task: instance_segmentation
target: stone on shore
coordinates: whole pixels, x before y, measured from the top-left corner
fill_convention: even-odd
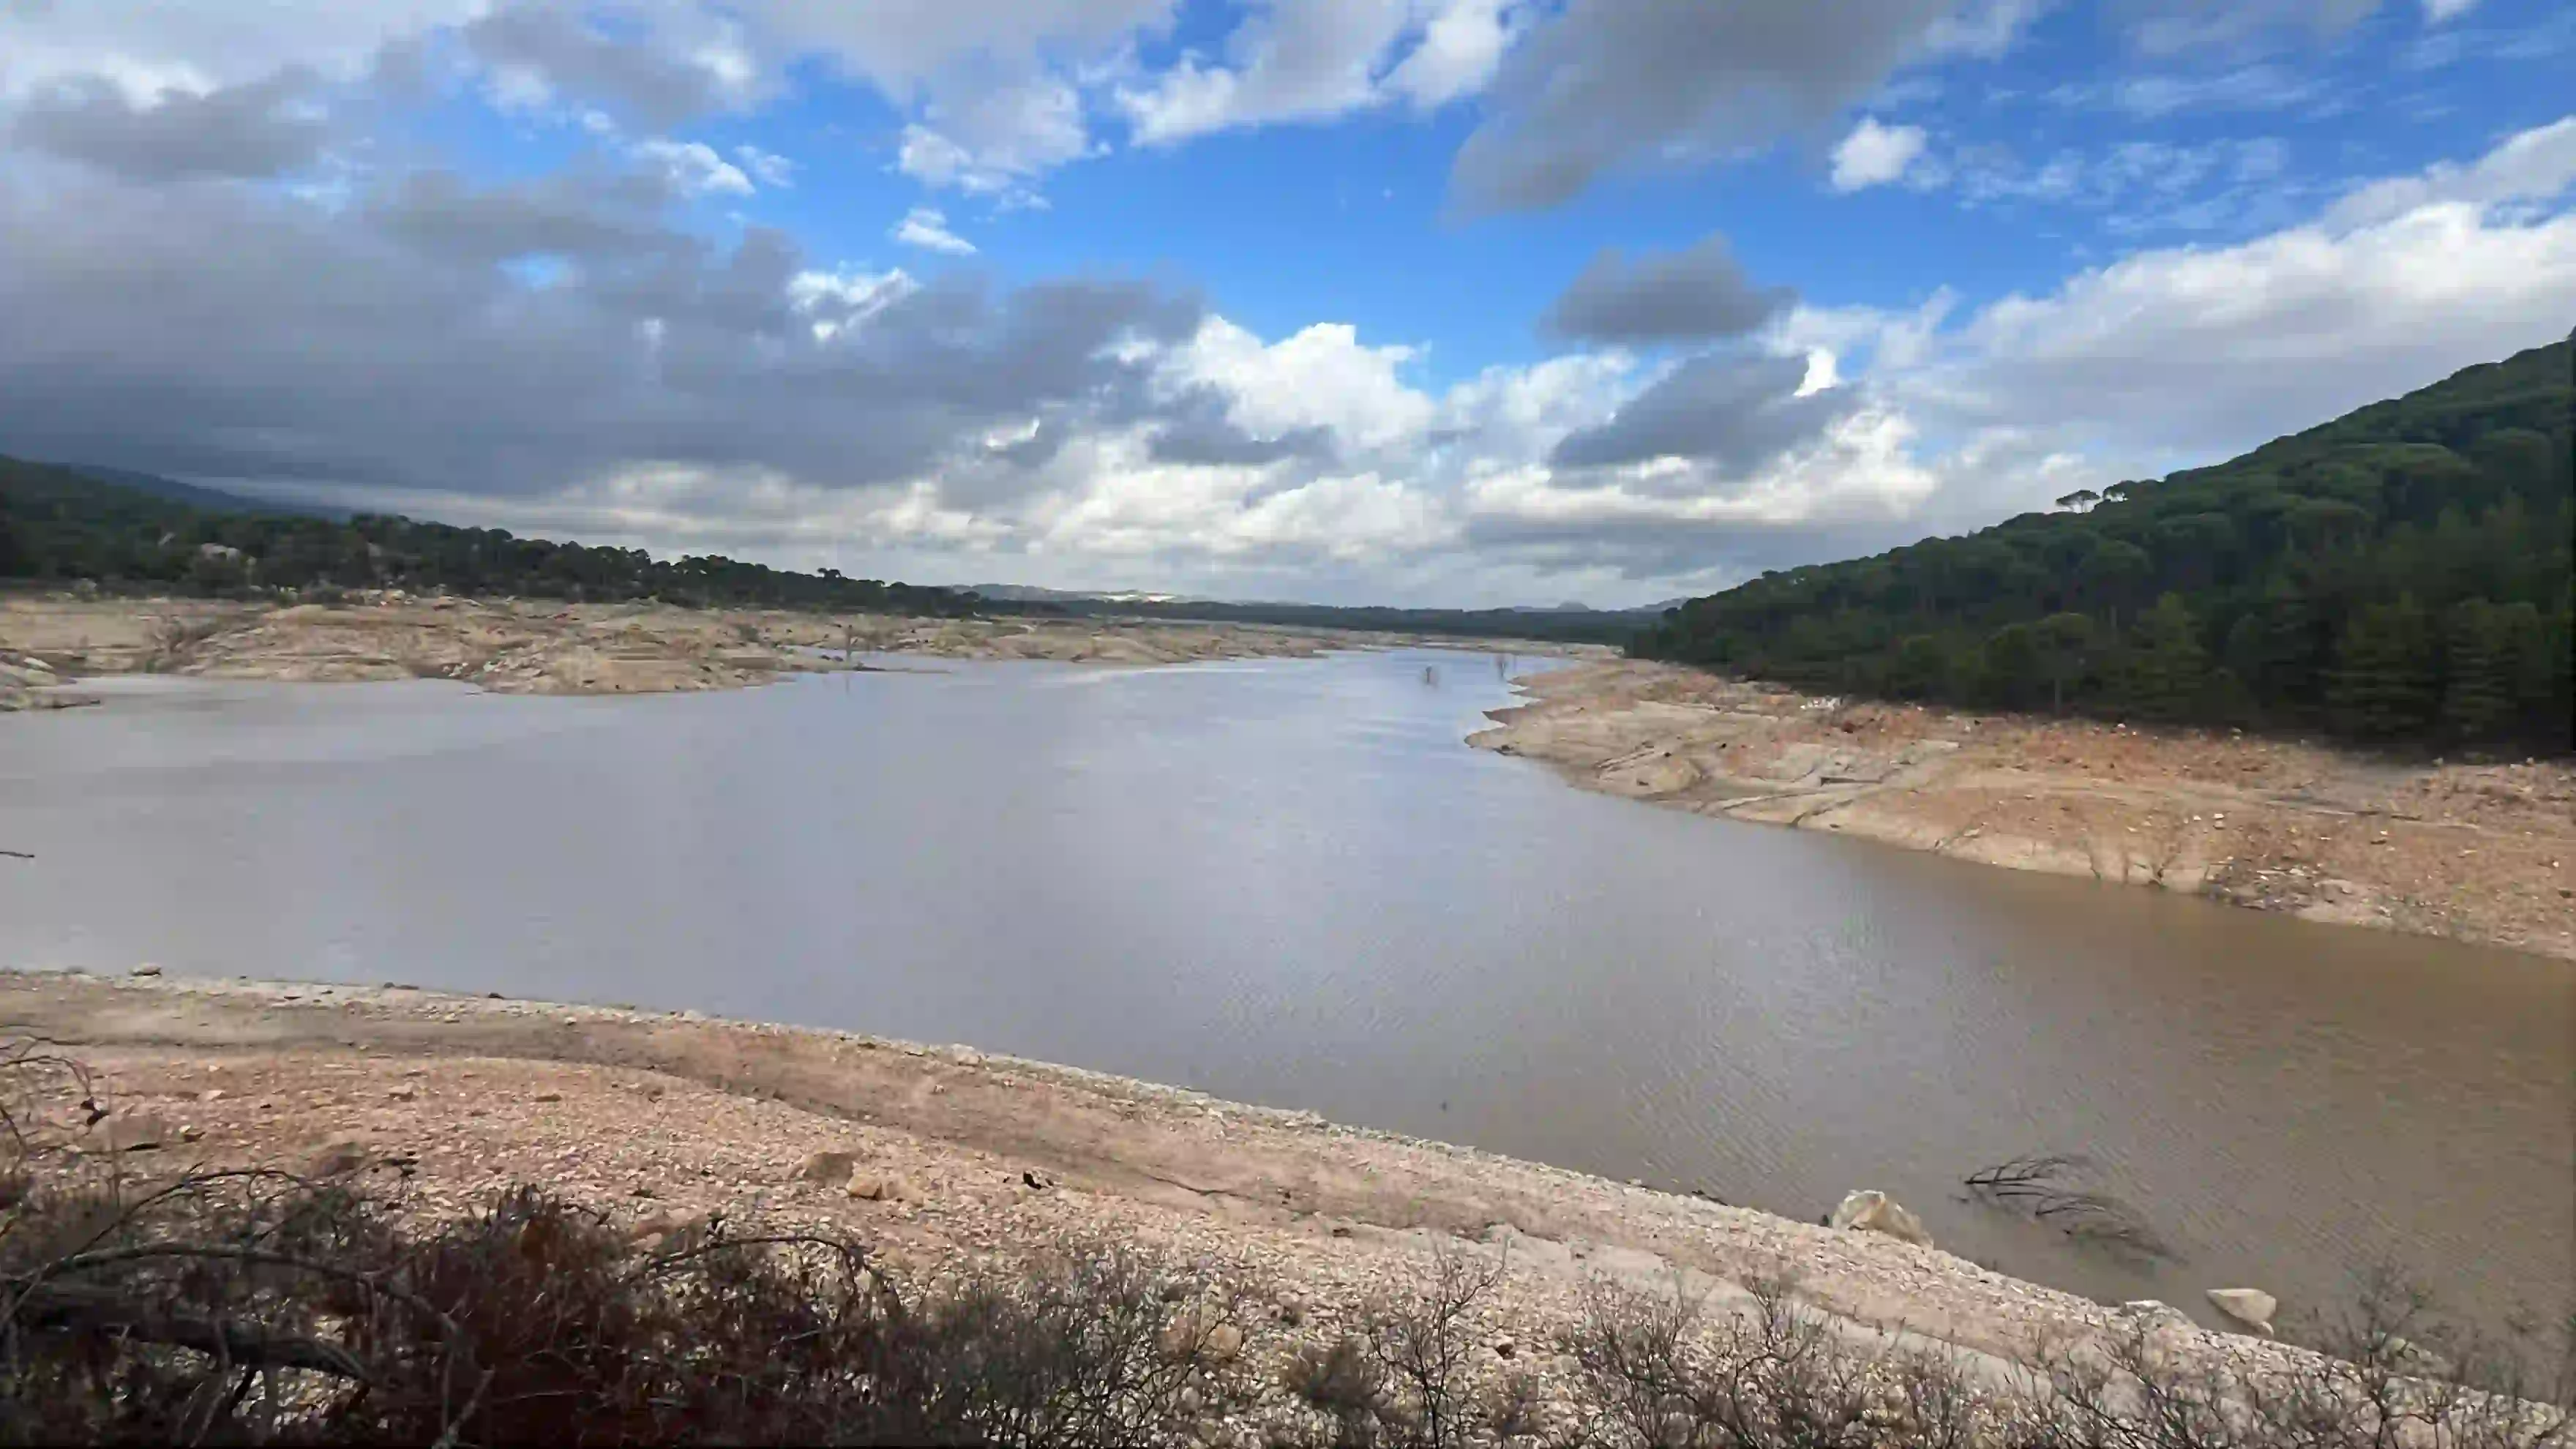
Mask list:
[[[1932,1248],[1935,1242],[1916,1216],[1882,1192],[1875,1190],[1858,1190],[1847,1195],[1828,1218],[1828,1225],[1836,1229],[1878,1232],[1921,1247]]]
[[[799,1174],[802,1180],[814,1183],[826,1183],[849,1178],[856,1164],[856,1154],[848,1151],[823,1150],[812,1153],[803,1160]]]
[[[2207,1289],[2206,1297],[2222,1314],[2267,1336],[2274,1334],[2272,1319],[2279,1305],[2274,1296],[2261,1290],[2248,1288]]]

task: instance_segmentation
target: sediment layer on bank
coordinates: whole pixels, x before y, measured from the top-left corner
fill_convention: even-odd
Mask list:
[[[20,708],[68,702],[81,675],[157,672],[215,678],[330,682],[443,677],[510,694],[646,693],[746,687],[791,674],[855,667],[847,655],[902,653],[957,659],[1024,659],[1123,665],[1156,665],[1232,658],[1307,657],[1336,649],[1402,646],[1426,642],[1417,636],[1127,620],[1019,618],[940,619],[740,609],[693,610],[655,604],[590,605],[514,599],[425,598],[388,592],[327,604],[245,604],[200,600],[23,597],[0,600],[0,689]],[[1571,653],[1565,645],[1496,645],[1520,653]]]
[[[1711,815],[1836,832],[1989,864],[2190,892],[2249,907],[2576,958],[2576,771],[2563,762],[2404,763],[2243,734],[2153,730],[2046,716],[1984,716],[1922,707],[1820,698],[1653,662],[1596,661],[1521,679],[1530,704],[1492,713],[1497,726],[1470,737],[1472,745],[1550,763],[1580,787]]]
[[[433,1211],[459,1210],[511,1182],[540,1182],[647,1234],[694,1217],[813,1223],[860,1234],[908,1271],[934,1276],[988,1254],[1033,1250],[1067,1235],[1135,1242],[1297,1298],[1297,1339],[1323,1341],[1378,1288],[1419,1268],[1439,1243],[1501,1255],[1507,1270],[1486,1331],[1529,1344],[1576,1320],[1593,1278],[1742,1300],[1746,1283],[1791,1278],[1799,1299],[1859,1336],[1898,1332],[2000,1363],[2123,1328],[2125,1314],[1879,1233],[1834,1229],[1442,1144],[1331,1124],[1311,1114],[1235,1104],[1183,1090],[975,1051],[670,1013],[471,998],[406,989],[0,972],[0,1010],[13,1033],[44,1038],[98,1071],[102,1102],[160,1143],[155,1163],[375,1173]],[[2179,1352],[2242,1353],[2255,1341],[2209,1331],[2175,1313],[2158,1319]]]

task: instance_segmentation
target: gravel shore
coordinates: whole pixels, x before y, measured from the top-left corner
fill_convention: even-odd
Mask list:
[[[2229,732],[2145,729],[2081,719],[2000,716],[1811,696],[1662,664],[1623,660],[1582,664],[1520,680],[1530,704],[1493,713],[1496,727],[1471,737],[1471,745],[1546,762],[1579,787],[1705,814],[1844,834],[1998,866],[2170,889],[2323,922],[2377,927],[2576,959],[2576,770],[2563,761],[2402,761]]]
[[[1669,1287],[1741,1303],[1745,1284],[1780,1278],[1851,1336],[1916,1338],[1994,1367],[2117,1329],[2122,1313],[1873,1232],[1842,1231],[1487,1154],[1066,1067],[855,1035],[662,1013],[452,996],[412,989],[7,972],[0,987],[8,1030],[53,1041],[96,1068],[115,1119],[155,1141],[154,1168],[258,1166],[361,1174],[429,1211],[468,1207],[509,1182],[543,1182],[646,1236],[699,1216],[834,1228],[861,1237],[903,1271],[924,1277],[1067,1240],[1127,1242],[1202,1268],[1267,1305],[1255,1349],[1283,1354],[1330,1340],[1380,1292],[1423,1273],[1437,1246],[1502,1256],[1507,1274],[1479,1320],[1491,1343],[1545,1344],[1579,1320],[1590,1279]],[[2175,1314],[2162,1331],[2179,1351],[2243,1356],[2277,1348],[2192,1326]]]

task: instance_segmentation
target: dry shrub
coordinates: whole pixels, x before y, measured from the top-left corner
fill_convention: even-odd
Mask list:
[[[1931,1355],[1891,1348],[1856,1349],[1843,1341],[1820,1315],[1797,1304],[1786,1281],[1757,1282],[1744,1309],[1713,1312],[1676,1277],[1663,1291],[1649,1292],[1600,1281],[1591,1285],[1584,1322],[1561,1343],[1574,1362],[1587,1442],[1661,1449],[1808,1449],[1856,1449],[1884,1445],[1962,1445],[1977,1441],[1975,1430],[1996,1417],[1957,1364]]]
[[[1367,1305],[1357,1331],[1328,1347],[1301,1350],[1281,1375],[1291,1394],[1330,1421],[1330,1442],[1345,1449],[1457,1449],[1465,1445],[1514,1443],[1533,1437],[1539,1397],[1534,1377],[1522,1371],[1491,1378],[1477,1374],[1476,1353],[1483,1342],[1474,1330],[1473,1311],[1503,1280],[1505,1260],[1461,1245],[1439,1243],[1420,1279]]]
[[[219,613],[193,617],[165,616],[153,619],[148,632],[149,647],[142,661],[145,672],[166,672],[186,664],[197,654],[203,644],[225,630],[231,621]]]
[[[86,1194],[29,1200],[0,1244],[9,1315],[0,1326],[0,1442],[141,1440],[323,1443],[882,1442],[1131,1445],[1187,1442],[1198,1416],[1239,1407],[1240,1384],[1211,1342],[1228,1309],[1204,1298],[1174,1308],[1150,1264],[1115,1247],[1056,1252],[1031,1271],[982,1275],[909,1301],[855,1243],[833,1237],[736,1235],[719,1222],[647,1254],[599,1218],[529,1187],[511,1190],[483,1212],[415,1233],[361,1194],[276,1174],[196,1174],[125,1202]]]
[[[833,1235],[747,1234],[717,1219],[642,1249],[596,1214],[522,1187],[461,1218],[414,1220],[361,1190],[270,1172],[186,1172],[149,1186],[122,1177],[114,1153],[78,1152],[104,1115],[77,1060],[24,1043],[0,1052],[0,1157],[23,1185],[0,1209],[0,1443],[120,1441],[333,1444],[888,1442],[1098,1446],[1206,1443],[1220,1421],[1270,1420],[1272,1442],[1411,1449],[1533,1443],[1681,1449],[1864,1449],[1991,1444],[2021,1449],[2397,1449],[2576,1449],[2565,1381],[2545,1400],[2529,1382],[2529,1355],[2488,1348],[2435,1325],[2420,1298],[2381,1280],[2310,1336],[2326,1355],[2249,1342],[2243,1357],[2174,1351],[2179,1339],[2145,1322],[2011,1367],[1854,1335],[1773,1282],[1721,1312],[1673,1284],[1654,1293],[1595,1282],[1582,1321],[1559,1338],[1558,1383],[1499,1356],[1482,1326],[1505,1266],[1499,1255],[1444,1244],[1415,1282],[1370,1304],[1339,1341],[1298,1351],[1272,1384],[1249,1370],[1237,1301],[1210,1281],[1116,1245],[1073,1239],[927,1287],[897,1284],[855,1242]]]
[[[133,1152],[99,1152],[101,1108],[78,1061],[24,1042],[0,1053],[0,1162],[23,1186],[0,1210],[0,1442],[465,1443],[750,1442],[1143,1445],[1190,1442],[1201,1415],[1234,1413],[1244,1400],[1233,1302],[1199,1278],[1165,1272],[1128,1249],[1072,1240],[929,1291],[905,1293],[856,1242],[827,1234],[746,1234],[717,1219],[642,1249],[598,1215],[531,1187],[510,1189],[479,1211],[441,1221],[411,1219],[364,1191],[278,1172],[190,1170],[149,1185],[127,1175]]]

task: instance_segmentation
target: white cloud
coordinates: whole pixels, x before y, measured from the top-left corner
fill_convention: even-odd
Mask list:
[[[630,152],[640,161],[661,171],[678,193],[691,197],[712,194],[748,196],[756,189],[747,175],[704,143],[654,138],[635,143]]]
[[[973,255],[978,251],[975,246],[949,229],[944,215],[940,210],[925,206],[918,206],[911,209],[890,231],[890,237],[900,243],[951,255]]]
[[[741,164],[760,185],[774,189],[788,189],[793,186],[798,164],[787,157],[766,151],[754,145],[743,144],[734,147],[734,154]]]
[[[1518,22],[1507,0],[1455,0],[1426,23],[1419,45],[1385,77],[1385,88],[1406,96],[1419,108],[1431,109],[1482,90],[1489,83],[1515,35]]]
[[[1266,8],[1248,17],[1228,40],[1229,64],[1209,65],[1191,55],[1143,87],[1121,87],[1116,96],[1140,145],[1164,145],[1223,129],[1271,122],[1328,118],[1375,103],[1380,94],[1373,73],[1380,57],[1403,34],[1409,18],[1406,0],[1310,0],[1304,4]]]
[[[0,95],[19,94],[54,80],[84,75],[105,75],[140,102],[169,87],[194,93],[262,78],[286,66],[303,65],[340,78],[357,74],[386,42],[470,19],[486,8],[490,0],[384,0],[363,4],[342,0],[276,0],[256,5],[221,0],[167,0],[151,5],[47,3],[8,5],[0,15]]]
[[[1936,55],[1961,55],[1982,59],[1995,59],[2007,53],[2031,23],[2056,4],[2058,0],[1981,0],[1937,22],[1927,36],[1926,49]]]
[[[2469,167],[2440,162],[2418,175],[2384,180],[2355,189],[2335,206],[2325,219],[2328,226],[2354,226],[2393,217],[2415,208],[2448,200],[2484,206],[2507,202],[2553,200],[2576,183],[2576,115],[2511,136]]]
[[[2576,312],[2576,215],[2520,222],[2463,201],[2435,201],[2364,227],[2297,227],[2233,247],[2143,252],[2077,276],[2049,296],[2005,298],[1979,313],[1956,340],[1963,357],[1935,374],[1974,413],[2000,418],[2062,419],[2128,445],[2221,454],[2433,380],[2450,370],[2553,339]]]
[[[906,124],[902,133],[896,170],[934,189],[950,188],[1022,203],[1034,201],[1033,181],[1044,172],[1092,153],[1080,97],[1073,85],[1061,78],[1039,77],[1017,85],[984,89],[958,104],[938,104],[927,108],[925,120]]]
[[[918,283],[900,268],[878,274],[845,269],[801,271],[790,279],[785,294],[790,305],[806,319],[816,341],[829,341],[846,329],[858,327],[890,305],[918,289]]]
[[[1373,347],[1362,344],[1351,324],[1317,323],[1271,345],[1224,318],[1209,317],[1195,336],[1168,359],[1165,370],[1177,385],[1203,384],[1218,387],[1233,399],[1232,421],[1255,434],[1273,437],[1306,427],[1325,427],[1359,447],[1384,447],[1416,437],[1435,415],[1434,402],[1402,381],[1400,370],[1417,355],[1415,349],[1398,345]]]
[[[1912,164],[1923,155],[1928,138],[1923,128],[1909,125],[1888,126],[1866,115],[1832,151],[1831,184],[1836,191],[1848,193],[1901,179]]]
[[[1189,54],[1161,74],[1117,88],[1115,97],[1139,145],[1168,145],[1218,131],[1269,124],[1324,120],[1402,100],[1427,111],[1486,88],[1523,25],[1512,0],[1304,0],[1296,4],[1259,4],[1227,39],[1227,54],[1220,62]]]
[[[2476,5],[2477,0],[2423,0],[2423,11],[2428,24],[2439,24],[2466,14]]]

